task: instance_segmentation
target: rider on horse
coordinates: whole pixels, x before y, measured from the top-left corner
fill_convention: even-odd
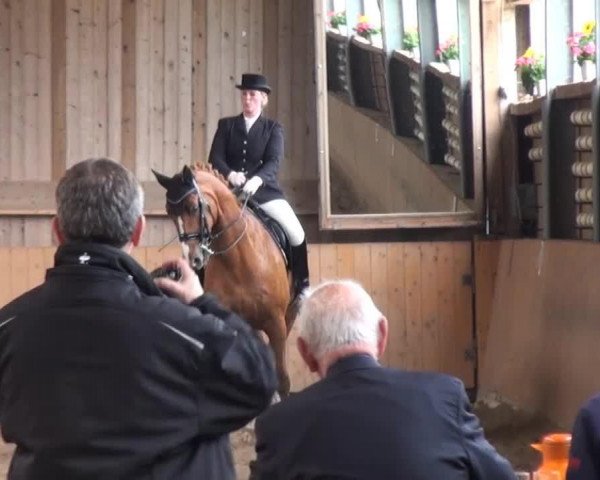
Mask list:
[[[246,194],[251,195],[265,213],[279,224],[285,232],[292,248],[291,266],[294,290],[294,296],[301,294],[309,286],[308,277],[307,249],[304,230],[293,210],[286,200],[277,180],[277,176],[280,164],[284,156],[284,136],[281,124],[264,116],[261,112],[268,102],[268,94],[272,91],[263,75],[246,73],[242,75],[242,82],[235,87],[241,90],[242,114],[220,119],[212,144],[209,161],[228,181],[234,187],[241,187]]]

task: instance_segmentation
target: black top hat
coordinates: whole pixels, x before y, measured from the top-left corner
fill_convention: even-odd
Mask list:
[[[264,92],[268,94],[271,92],[271,87],[267,84],[267,80],[265,76],[258,74],[246,73],[242,75],[242,79],[241,84],[237,85],[236,84],[236,88],[244,90],[256,90]]]

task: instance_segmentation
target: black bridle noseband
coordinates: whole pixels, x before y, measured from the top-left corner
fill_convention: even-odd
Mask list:
[[[211,248],[212,244],[222,236],[226,231],[244,218],[244,211],[246,210],[249,196],[245,197],[239,216],[214,235],[208,225],[207,216],[207,210],[210,214],[210,205],[202,193],[198,185],[195,185],[195,192],[198,197],[198,210],[200,227],[197,232],[188,233],[184,231],[178,222],[176,223],[177,233],[180,243],[187,243],[194,240],[198,241],[199,247],[205,254],[203,264],[197,268],[205,267],[211,256],[224,254],[236,246],[246,233],[247,227],[247,222],[245,221],[243,230],[239,236],[231,244],[222,250],[216,251]]]

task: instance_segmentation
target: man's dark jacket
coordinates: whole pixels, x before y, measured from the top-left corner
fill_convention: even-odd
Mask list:
[[[259,480],[307,480],[311,479],[396,480],[514,480],[514,475],[510,465],[485,439],[477,418],[470,412],[470,405],[462,384],[458,379],[441,374],[400,371],[381,367],[371,356],[355,355],[340,360],[329,369],[326,378],[267,410],[256,421],[257,461],[251,478]]]
[[[189,306],[161,294],[148,275],[132,258],[115,248],[92,244],[71,244],[59,248],[55,257],[55,268],[48,270],[45,282],[0,310],[0,423],[4,439],[17,445],[8,476],[9,480],[148,479],[174,480],[235,479],[227,433],[243,426],[267,406],[276,387],[276,376],[271,352],[243,320],[222,308],[214,297],[205,294]]]
[[[600,395],[596,395],[589,400],[579,411],[573,427],[569,464],[566,480],[600,480]]]
[[[219,120],[217,130],[214,136],[208,161],[221,173],[227,178],[231,170],[243,172],[248,180],[256,175],[263,179],[263,184],[252,198],[260,204],[276,199],[285,198],[277,180],[279,167],[284,155],[284,138],[282,126],[277,122],[260,115],[247,133],[246,131],[245,122],[242,114],[234,117],[223,118]]]

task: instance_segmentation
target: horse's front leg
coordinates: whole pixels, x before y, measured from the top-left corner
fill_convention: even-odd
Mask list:
[[[268,327],[265,332],[269,339],[270,346],[274,352],[279,383],[278,392],[281,398],[285,397],[289,394],[290,388],[290,380],[286,363],[286,347],[287,331],[284,319],[283,318],[279,318],[267,323]]]

